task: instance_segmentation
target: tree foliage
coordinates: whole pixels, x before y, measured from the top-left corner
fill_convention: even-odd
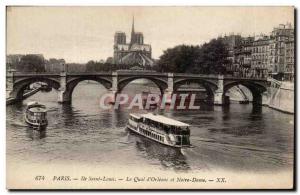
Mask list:
[[[30,54],[29,55],[25,55],[21,57],[20,61],[17,65],[17,70],[23,72],[45,72],[45,60],[42,56],[38,55]]]
[[[156,70],[162,72],[169,72],[190,73],[213,74],[219,73],[224,74],[226,71],[226,67],[230,62],[228,59],[228,52],[226,48],[221,39],[214,39],[209,42],[204,44],[201,46],[196,46],[180,45],[170,49],[167,49],[159,59],[158,64],[157,62]]]
[[[119,70],[127,70],[138,67],[138,68],[143,69],[150,69],[152,68],[148,66],[146,67],[141,66],[138,64],[130,64],[132,65],[126,64],[121,64],[107,63],[109,62],[104,63],[98,62],[91,60],[86,65],[86,72],[107,72]]]
[[[197,59],[197,56],[199,56],[200,48],[199,46],[194,46],[180,45],[173,48],[169,49],[166,50],[160,58],[158,62],[157,69],[157,71],[162,72],[180,72],[182,73],[188,71],[186,70],[191,70]]]
[[[59,72],[61,71],[64,64],[66,64],[66,61],[63,59],[50,58],[49,60],[45,60],[45,66],[46,72]]]

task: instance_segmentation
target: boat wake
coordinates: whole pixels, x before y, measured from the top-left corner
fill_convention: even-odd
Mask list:
[[[279,151],[275,150],[269,149],[257,146],[251,145],[242,145],[234,144],[223,142],[217,141],[219,140],[209,139],[199,139],[195,140],[198,141],[202,143],[202,144],[214,146],[221,148],[235,149],[246,150],[262,152],[269,152],[276,153]]]
[[[28,127],[28,126],[25,122],[17,121],[19,122],[15,122],[11,124],[12,126],[17,127]]]
[[[190,152],[191,151],[195,148],[197,147],[193,145],[189,145],[191,146],[180,148],[180,150],[181,154],[185,155],[185,156],[189,154]]]

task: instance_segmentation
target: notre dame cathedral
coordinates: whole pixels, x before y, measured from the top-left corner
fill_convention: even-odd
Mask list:
[[[131,34],[131,38],[130,43],[126,43],[126,36],[125,32],[123,32],[117,31],[114,36],[114,63],[117,64],[125,64],[145,66],[151,66],[154,64],[154,60],[151,58],[152,48],[151,50],[151,45],[147,44],[144,44],[144,38],[143,33],[139,32],[135,32],[134,25],[134,17],[133,20]]]

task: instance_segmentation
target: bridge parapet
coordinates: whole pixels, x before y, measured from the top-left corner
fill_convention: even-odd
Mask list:
[[[225,78],[223,79],[230,80],[245,80],[252,81],[250,80],[257,81],[267,81],[267,78],[253,77],[236,77],[227,75],[223,77]]]
[[[136,71],[116,71],[117,75],[122,76],[135,76],[137,75],[142,76],[140,75],[150,76],[167,77],[169,73],[150,72]],[[204,74],[176,73],[172,73],[174,77],[182,77],[197,78],[218,79],[220,75],[214,74],[210,74],[206,75]],[[109,76],[113,75],[113,72],[66,72],[64,73],[68,76],[87,76],[91,75],[98,76]],[[60,76],[61,73],[55,73],[47,72],[43,73],[33,72],[14,72],[13,76]],[[255,80],[260,80],[265,81],[269,78],[265,77],[239,77],[228,75],[223,75],[224,79],[228,79]],[[8,74],[7,73],[7,77],[12,75]]]
[[[28,72],[21,72],[23,73],[19,72],[15,72],[14,75],[15,76],[34,76],[32,77],[37,76],[60,76],[60,73],[44,73]]]
[[[91,75],[96,76],[111,76],[113,72],[84,72],[80,73],[74,72],[70,73],[70,72],[65,73],[69,76],[87,76]]]
[[[123,76],[134,76],[139,75],[139,76],[143,75],[148,76],[161,76],[159,77],[163,76],[167,77],[168,75],[168,73],[164,73],[152,72],[145,72],[139,71],[141,72],[137,71],[132,71],[130,72],[117,72],[118,75]]]
[[[233,79],[250,80],[265,80],[263,81],[267,80],[267,77],[238,77],[230,75],[226,75],[210,74],[193,74],[187,73],[189,74],[185,73],[174,73],[174,77],[182,77],[197,78],[201,78],[206,79],[204,78],[211,79],[219,79],[220,75],[221,76],[225,79]]]
[[[218,76],[220,75],[210,74],[207,75],[203,74],[194,74],[178,73],[174,73],[174,77],[182,77],[197,78],[205,78],[218,79]]]

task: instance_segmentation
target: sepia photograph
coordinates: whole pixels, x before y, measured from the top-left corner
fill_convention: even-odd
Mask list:
[[[6,189],[14,190],[65,189],[69,190],[80,189],[142,190],[149,189],[214,190],[235,189],[248,190],[295,189],[295,83],[296,79],[295,72],[295,6],[35,6],[7,5],[6,11]]]

